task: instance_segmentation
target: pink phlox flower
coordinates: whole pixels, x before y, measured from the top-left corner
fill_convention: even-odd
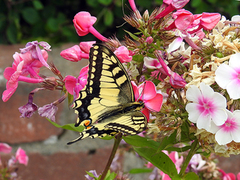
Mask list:
[[[163,3],[165,4],[166,8],[154,18],[159,19],[167,15],[171,12],[175,10],[177,10],[182,8],[190,1],[188,0],[164,0]]]
[[[47,63],[43,56],[42,52],[39,46],[41,46],[47,51],[51,51],[51,47],[47,42],[43,42],[33,41],[32,42],[28,42],[25,47],[26,48],[21,48],[20,50],[22,54],[26,54],[24,53],[29,52],[31,53],[33,59],[37,59],[38,60],[46,67],[50,69],[50,67]]]
[[[160,69],[162,67],[158,59],[156,59],[149,57],[144,57],[143,61],[144,59],[144,64],[147,68],[152,69]]]
[[[146,38],[145,42],[149,44],[151,44],[152,43],[154,39],[150,36]]]
[[[198,129],[204,129],[214,134],[217,130],[217,126],[220,126],[224,124],[227,119],[226,104],[226,100],[224,96],[219,93],[213,91],[213,90],[208,84],[207,86],[204,82],[200,83],[200,90],[197,86],[193,85],[188,88],[186,92],[186,97],[188,101],[192,101],[193,102],[186,105],[186,109],[188,113],[188,118],[191,122],[196,123]]]
[[[38,107],[37,105],[33,103],[33,95],[32,97],[31,92],[28,99],[28,103],[25,105],[18,108],[20,113],[21,113],[21,117],[20,115],[21,118],[26,118],[24,117],[30,118],[33,114],[36,110],[37,112]]]
[[[58,109],[58,107],[52,103],[50,104],[44,105],[44,106],[39,108],[38,111],[39,115],[43,117],[45,117],[49,119],[54,122],[55,122],[55,119],[56,113]]]
[[[115,55],[117,56],[121,63],[128,62],[130,62],[132,60],[132,56],[129,55],[129,51],[125,46],[121,46],[117,48],[114,52]]]
[[[175,151],[171,152],[170,154],[165,150],[163,150],[164,153],[169,156],[169,157],[173,162],[174,163],[176,168],[179,173],[181,169],[180,166],[182,165],[183,161],[183,156],[179,157],[178,153]],[[162,180],[171,180],[171,178],[166,174],[161,171],[160,173],[162,177]]]
[[[17,67],[15,73],[14,70],[10,68],[11,67],[5,69],[4,73],[4,77],[8,80],[6,85],[6,89],[3,93],[2,96],[2,100],[5,102],[9,100],[12,95],[13,95],[16,90],[18,86],[18,80],[22,72],[22,70],[24,62],[23,61],[19,63]]]
[[[203,28],[205,30],[212,30],[217,24],[220,20],[221,19],[221,15],[218,13],[207,13],[203,12],[202,14],[195,17],[196,18],[195,25],[198,25],[198,27],[192,31],[187,31],[191,34],[196,32]],[[196,23],[200,22],[199,23],[199,24]]]
[[[151,168],[155,166],[150,162],[148,162],[148,163],[144,165],[148,168]]]
[[[43,78],[42,78],[38,75],[39,71],[39,69],[42,65],[42,63],[39,63],[39,61],[32,58],[30,52],[27,52],[24,54],[15,53],[13,57],[14,57],[14,61],[12,67],[7,67],[4,71],[3,76],[8,80],[6,85],[6,89],[3,93],[2,96],[2,100],[5,102],[9,100],[16,90],[18,86],[18,81],[22,81],[30,83],[39,83],[43,82]],[[48,59],[47,58],[47,52],[43,50],[44,58]],[[31,78],[27,77],[25,77],[29,75],[31,76]]]
[[[174,41],[170,43],[168,47],[167,52],[170,53],[178,49],[179,47],[180,49],[180,47],[183,42],[183,38],[179,37],[177,37]]]
[[[160,55],[158,55],[158,59],[161,65],[164,72],[164,75],[165,73],[168,77],[169,75],[169,81],[172,87],[177,88],[184,88],[186,85],[187,84],[185,80],[178,74],[172,71],[166,64],[163,60]]]
[[[40,71],[40,68],[44,65],[38,59],[34,59],[30,51],[27,52],[23,54],[20,54],[16,52],[13,56],[14,60],[12,67],[13,69],[17,69],[16,68],[20,62],[24,61],[24,64],[22,70],[22,76],[26,76],[30,75],[31,78],[42,78],[38,75]],[[48,57],[48,53],[44,50],[41,50],[41,51],[44,61],[47,61]]]
[[[88,34],[89,32],[93,34],[96,37],[102,41],[107,41],[107,38],[106,38],[99,33],[93,26],[94,23],[96,22],[97,18],[93,16],[88,12],[84,11],[81,11],[75,15],[73,20],[74,26],[78,35],[80,36],[84,36]]]
[[[135,0],[128,0],[130,5],[130,6],[134,12],[137,10],[136,5],[134,1]]]
[[[79,91],[83,89],[87,83],[88,71],[88,65],[81,69],[81,70],[79,74],[78,78],[76,78],[72,76],[69,75],[64,78],[65,86],[68,92],[73,95],[75,94],[75,95],[79,94]]]
[[[4,153],[10,153],[12,151],[12,147],[5,143],[0,143],[0,154],[1,152]]]
[[[100,176],[97,174],[96,170],[91,170],[89,172],[92,173],[94,177],[89,176],[88,174],[87,175],[85,175],[85,177],[87,180],[95,180],[95,178],[98,178]],[[94,177],[96,177],[94,178]]]
[[[194,154],[191,159],[188,166],[190,166],[187,168],[191,168],[192,171],[196,173],[199,173],[197,172],[201,171],[202,167],[206,164],[206,161],[202,159],[201,155],[199,154]]]
[[[81,51],[84,53],[89,54],[90,50],[90,49],[93,45],[94,43],[95,45],[96,41],[88,41],[86,42],[80,42],[79,46],[80,46]]]
[[[90,41],[88,42],[81,42],[78,47],[78,45],[75,45],[67,49],[63,50],[60,54],[62,57],[73,62],[77,62],[81,60],[82,58],[87,59],[89,59],[89,55],[90,49],[92,46],[92,45],[96,43],[96,41]]]
[[[175,29],[176,28],[180,30],[181,31],[187,30],[189,26],[193,23],[194,19],[194,17],[192,13],[191,12],[184,9],[181,9],[177,11],[172,15],[174,19],[174,22],[172,24],[165,28],[167,30]]]
[[[82,58],[87,59],[89,59],[89,54],[83,53],[78,45],[75,45],[71,47],[62,51],[61,51],[60,55],[65,59],[73,62],[77,62],[81,60]]]
[[[29,158],[28,157],[26,154],[26,153],[20,146],[17,151],[15,156],[17,161],[21,164],[27,165],[28,163]]]
[[[227,90],[228,93],[230,97],[231,98],[235,100],[240,98],[240,78],[239,80],[240,74],[240,60],[239,62],[240,57],[240,53],[235,53],[237,54],[231,55],[229,62],[229,65],[222,63],[217,69],[215,73],[215,80],[220,87]]]
[[[239,143],[240,141],[240,110],[236,110],[233,112],[229,112],[231,111],[226,110],[228,117],[224,124],[220,126],[218,126],[218,129],[215,135],[215,138],[218,144],[221,145],[225,145],[231,142],[232,141]]]
[[[153,82],[149,81],[145,81],[145,82],[138,86],[132,81],[133,91],[134,91],[135,99],[139,101],[139,100],[144,102],[145,108],[143,109],[146,114],[148,114],[145,116],[149,117],[149,110],[157,112],[160,111],[162,105],[163,99],[163,95],[157,92],[156,88]]]
[[[232,173],[226,173],[221,169],[217,170],[222,174],[222,180],[235,180],[236,178],[236,176]]]

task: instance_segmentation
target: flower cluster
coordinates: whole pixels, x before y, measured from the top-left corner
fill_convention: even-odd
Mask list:
[[[125,41],[119,41],[117,37],[107,38],[101,35],[93,26],[97,19],[88,12],[81,11],[75,15],[73,22],[76,32],[80,37],[91,33],[106,46],[114,52],[126,69],[131,80],[136,101],[141,101],[146,105],[142,110],[148,120],[148,127],[144,136],[147,141],[144,147],[140,142],[129,140],[133,145],[144,148],[148,145],[149,149],[134,149],[143,157],[154,162],[151,158],[161,150],[169,150],[179,148],[179,151],[189,152],[185,160],[172,158],[175,152],[165,152],[176,165],[172,172],[167,175],[167,171],[161,173],[161,177],[173,178],[178,172],[180,177],[190,170],[196,173],[206,165],[197,152],[214,153],[225,156],[232,154],[240,154],[240,60],[240,17],[236,15],[229,20],[217,13],[209,13],[193,14],[183,8],[190,0],[163,0],[163,4],[150,14],[147,10],[142,14],[137,10],[134,0],[128,0],[133,12],[130,16],[125,15],[123,19],[139,32],[133,33],[126,31]],[[19,108],[22,117],[30,117],[37,109],[41,116],[46,117],[54,121],[58,104],[68,97],[71,101],[77,98],[79,92],[87,84],[88,66],[81,68],[78,78],[71,75],[63,77],[57,68],[52,64],[47,63],[47,52],[51,47],[45,42],[33,41],[27,44],[20,52],[13,55],[14,61],[12,66],[5,69],[4,76],[7,80],[6,88],[2,96],[3,101],[7,101],[17,89],[19,80],[30,83],[38,83],[42,85],[30,93],[28,103]],[[74,62],[89,58],[89,51],[95,41],[82,42],[63,51],[59,54],[65,59]],[[38,90],[61,90],[65,95],[58,100],[39,108],[33,101],[33,96]],[[44,76],[39,74],[41,67],[46,67],[56,76],[50,77]],[[153,143],[158,143],[159,149],[154,149]],[[179,143],[184,143],[182,148],[175,145]],[[152,151],[156,152],[152,154],[144,154]]]
[[[15,156],[12,156],[11,159],[8,160],[8,162],[3,162],[0,157],[0,178],[3,179],[11,179],[9,180],[17,179],[18,175],[17,174],[17,167],[18,163],[20,164],[24,164],[26,167],[28,163],[28,157],[23,149],[19,147],[15,154]],[[4,143],[0,143],[0,153],[3,153],[7,154],[11,153],[12,149],[8,144]]]

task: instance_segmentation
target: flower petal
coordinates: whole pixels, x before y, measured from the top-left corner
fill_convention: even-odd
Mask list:
[[[202,96],[201,95],[201,93],[198,87],[194,85],[191,85],[186,92],[186,97],[189,101],[198,102],[198,97]]]
[[[139,85],[138,89],[141,97],[140,97],[143,101],[147,101],[155,97],[156,95],[156,88],[153,82],[149,81],[145,81],[145,83],[143,83],[140,85]]]
[[[236,80],[232,80],[227,86],[227,88],[226,88],[228,93],[230,97],[231,98],[235,100],[240,98],[240,83],[239,79],[234,79]]]
[[[156,112],[159,112],[161,108],[163,100],[163,98],[162,94],[157,94],[155,97],[145,102],[145,106],[149,109]]]
[[[76,87],[77,79],[74,77],[70,75],[68,75],[64,78],[65,86],[66,88],[69,93],[73,95],[74,93],[74,88]]]
[[[215,137],[216,140],[219,145],[224,145],[230,143],[232,141],[232,137],[231,137],[230,133],[226,133],[223,129],[221,129],[217,131]]]
[[[236,73],[234,69],[229,66],[225,64],[221,64],[217,69],[215,73],[216,77],[215,75],[215,80],[219,86],[225,89],[226,89],[227,85],[231,82],[232,78],[232,74],[235,74]]]
[[[200,113],[197,109],[197,105],[199,104],[194,103],[190,103],[186,105],[186,109],[188,113],[188,118],[191,122],[196,123],[200,115]]]

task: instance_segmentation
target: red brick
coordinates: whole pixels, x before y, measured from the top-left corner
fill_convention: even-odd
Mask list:
[[[37,112],[30,118],[20,118],[20,113],[18,110],[19,107],[26,104],[28,97],[28,93],[36,87],[32,85],[26,85],[21,84],[18,88],[14,95],[5,103],[1,100],[0,105],[1,112],[0,115],[0,142],[13,143],[18,143],[29,142],[40,141],[44,140],[48,138],[52,135],[59,135],[62,131],[62,129],[57,128],[51,124],[43,117],[39,116]],[[52,92],[46,91],[39,93],[34,96],[34,101],[40,107],[44,105],[52,102],[60,97],[60,93]],[[62,108],[60,104],[58,112],[61,112]],[[57,113],[56,121],[57,119],[58,121],[60,113]],[[2,87],[1,90],[5,90]]]
[[[84,176],[86,173],[86,171],[92,170],[96,170],[98,174],[103,171],[110,155],[111,149],[107,148],[105,149],[100,149],[96,150],[95,154],[89,154],[84,152],[74,153],[67,153],[61,152],[50,155],[42,155],[38,153],[33,153],[29,154],[29,163],[27,166],[21,165],[19,166],[18,175],[22,177],[22,179],[27,180],[51,180],[78,180],[85,179]]]

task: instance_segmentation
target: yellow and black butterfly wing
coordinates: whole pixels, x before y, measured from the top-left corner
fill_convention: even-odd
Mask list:
[[[89,68],[87,84],[79,93],[79,97],[75,101],[73,107],[78,115],[78,118],[75,126],[83,125],[87,128],[81,133],[79,138],[73,141],[79,140],[89,136],[91,137],[104,136],[108,134],[112,135],[120,132],[131,135],[141,132],[146,126],[146,118],[139,110],[143,107],[143,103],[135,102],[134,94],[130,80],[123,66],[114,53],[104,46],[100,45],[95,45],[90,49]]]
[[[113,136],[120,132],[126,135],[135,135],[145,130],[147,121],[146,122],[146,117],[139,111],[133,111],[123,114],[119,114],[115,116],[111,116],[103,120],[102,122],[95,124],[90,128],[80,133],[80,136],[76,139],[71,142],[67,144],[71,144],[77,141],[88,137],[93,138],[99,137],[103,137],[107,135],[111,135]]]
[[[122,104],[133,102],[135,101],[133,91],[130,80],[124,68],[115,55],[108,49],[104,46],[100,45],[94,45],[94,47],[90,49],[89,66],[87,85],[79,93],[79,97],[75,100],[73,108],[78,115],[78,118],[75,126],[79,126],[83,121],[88,120],[92,123],[97,122],[102,114],[114,109]]]

